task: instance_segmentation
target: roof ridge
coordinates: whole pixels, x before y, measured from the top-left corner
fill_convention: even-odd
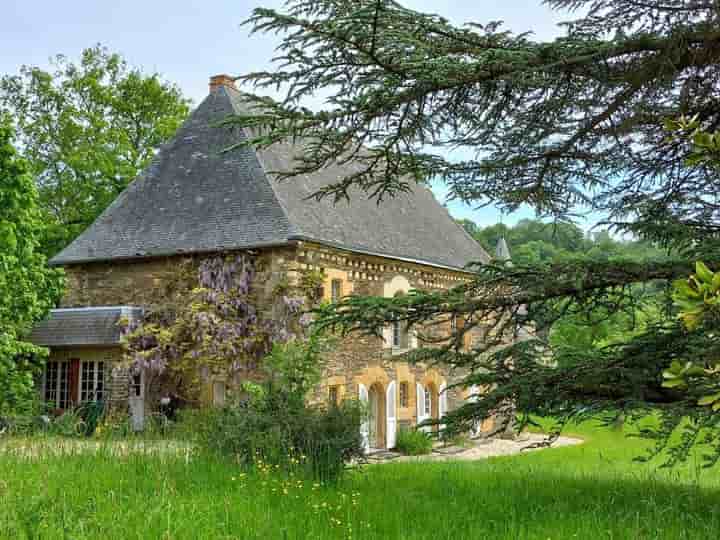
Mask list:
[[[458,223],[456,219],[452,216],[447,208],[439,200],[438,203],[443,209],[447,215],[447,216],[456,227],[461,230],[465,237],[475,244],[476,244],[482,254],[485,255],[486,259],[485,261],[478,261],[486,263],[493,259],[491,256],[479,242],[463,227]],[[429,186],[425,184],[417,184],[429,191],[434,198],[435,194]]]

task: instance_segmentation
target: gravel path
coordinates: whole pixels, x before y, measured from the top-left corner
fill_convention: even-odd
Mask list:
[[[423,456],[404,456],[394,452],[382,452],[369,456],[369,462],[374,463],[381,463],[407,461],[436,461],[459,460],[476,460],[499,456],[513,455],[525,452],[543,450],[548,447],[532,447],[541,443],[545,440],[545,436],[540,434],[524,434],[516,440],[494,439],[481,439],[474,441],[471,447],[448,447],[436,446],[431,454]],[[583,444],[582,439],[561,436],[552,444],[551,448]]]

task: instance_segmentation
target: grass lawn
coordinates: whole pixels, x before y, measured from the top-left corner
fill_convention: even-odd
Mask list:
[[[584,424],[571,431],[587,439],[583,445],[475,462],[409,463],[371,466],[352,473],[340,486],[320,486],[306,480],[267,473],[244,474],[228,463],[164,453],[149,456],[133,453],[114,457],[108,454],[59,456],[50,453],[25,459],[0,454],[0,538],[105,539],[216,539],[334,539],[338,538],[379,539],[651,539],[717,538],[720,534],[720,470],[703,470],[694,462],[672,470],[658,469],[657,464],[635,464],[631,459],[641,453],[644,443]]]

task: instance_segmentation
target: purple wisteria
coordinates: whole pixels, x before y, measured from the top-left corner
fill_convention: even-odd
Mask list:
[[[253,259],[243,255],[211,257],[202,261],[197,270],[197,280],[175,293],[173,298],[163,306],[148,310],[142,322],[132,321],[123,329],[125,346],[131,367],[136,372],[140,370],[158,374],[168,371],[196,371],[201,367],[215,367],[239,371],[256,368],[259,360],[268,353],[274,343],[289,341],[298,338],[311,322],[311,317],[304,313],[306,302],[304,297],[279,294],[267,306],[270,315],[261,322],[256,307],[257,299],[252,298],[252,286],[256,273]]]

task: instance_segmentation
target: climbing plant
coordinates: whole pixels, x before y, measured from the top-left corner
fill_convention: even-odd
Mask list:
[[[308,322],[302,317],[307,302],[300,289],[295,295],[290,287],[280,284],[274,288],[271,299],[262,301],[267,311],[264,318],[259,315],[257,292],[253,288],[256,272],[256,259],[246,255],[216,255],[197,262],[189,260],[181,265],[173,281],[161,296],[161,301],[149,307],[141,321],[124,321],[124,345],[128,366],[135,372],[142,371],[153,376],[163,375],[171,379],[186,399],[194,400],[198,399],[200,373],[218,371],[232,374],[257,372],[261,359],[270,353],[274,346],[303,338]]]

